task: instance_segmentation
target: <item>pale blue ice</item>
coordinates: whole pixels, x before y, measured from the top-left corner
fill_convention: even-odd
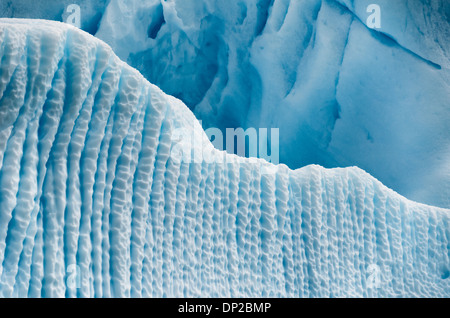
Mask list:
[[[237,157],[214,149],[191,110],[181,101],[164,93],[135,70],[116,56],[111,48],[95,37],[62,23],[39,20],[0,19],[0,296],[32,297],[180,297],[439,297],[450,297],[450,210],[409,201],[358,167],[326,169],[314,164],[293,171],[285,165],[276,166],[259,159]],[[280,59],[264,65],[272,69],[273,93],[261,98],[258,113],[262,118],[278,120],[289,112],[271,110],[268,103],[277,89],[284,89],[286,108],[297,95],[308,107],[291,113],[292,120],[298,119],[302,123],[287,125],[299,133],[299,143],[306,138],[302,132],[310,123],[311,139],[337,150],[344,158],[355,147],[354,159],[383,156],[383,141],[393,140],[385,146],[392,151],[396,150],[395,135],[434,153],[425,152],[409,166],[409,159],[393,153],[390,161],[372,158],[383,169],[407,169],[409,180],[425,180],[416,160],[444,177],[423,184],[426,194],[432,185],[437,194],[445,194],[448,165],[441,164],[440,171],[428,155],[449,163],[442,152],[448,142],[448,131],[439,126],[449,113],[445,111],[447,88],[445,56],[413,55],[387,37],[369,30],[344,7],[325,0],[319,7],[314,1],[275,1],[268,23],[255,45],[255,52],[265,43],[274,42],[266,51],[276,56],[276,44],[270,37],[277,30],[284,7],[289,9],[284,23],[294,23],[289,14],[317,10],[317,30],[299,29],[299,38],[312,31],[317,42],[302,53],[310,59],[295,66]],[[174,8],[182,2],[167,1],[163,7],[164,16],[195,30],[196,17],[175,16]],[[229,79],[224,90],[229,98],[247,98],[238,91],[244,73],[255,80],[249,68]],[[412,116],[422,111],[411,98],[430,99],[428,117]],[[331,139],[319,133],[321,124],[328,123],[335,126]],[[305,102],[317,99],[326,101],[322,112]],[[195,140],[195,144],[172,138],[181,132]],[[363,99],[363,87],[372,87],[373,99]],[[339,104],[339,121],[333,124],[330,116],[336,109],[336,100]],[[266,60],[267,56],[261,50],[248,60]],[[298,78],[290,88],[279,76]],[[386,54],[385,69],[377,64],[378,54]],[[395,82],[396,76],[408,76],[418,81]],[[345,52],[326,47],[327,40],[336,48],[346,46]],[[192,152],[201,154],[200,161],[190,161]],[[424,121],[429,123],[427,134],[421,135]],[[415,130],[403,121],[418,121]],[[327,88],[338,79],[337,92]],[[340,33],[351,30],[343,43]],[[392,90],[388,95],[382,92],[386,85]],[[183,37],[175,32],[172,37],[181,41]],[[259,76],[262,87],[268,76]],[[181,144],[183,153],[172,151]],[[372,108],[385,104],[385,111]],[[285,65],[285,73],[278,70],[279,65]],[[248,3],[242,0],[239,11]],[[296,43],[289,43],[296,53]],[[277,111],[281,117],[269,116]],[[297,12],[298,5],[307,6]],[[412,95],[402,95],[407,89]],[[311,118],[323,118],[314,123]],[[301,157],[301,142],[297,155]],[[336,26],[334,21],[345,21]]]

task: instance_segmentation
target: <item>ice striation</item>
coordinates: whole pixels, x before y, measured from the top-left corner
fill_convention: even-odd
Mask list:
[[[120,58],[139,70],[146,78],[167,93],[183,100],[202,122],[204,128],[257,127],[280,129],[280,161],[293,169],[316,163],[326,167],[358,166],[409,199],[450,209],[450,106],[450,2],[446,0],[413,0],[403,1],[381,0],[241,0],[237,1],[203,0],[111,0],[105,10],[96,36],[108,43]],[[368,8],[375,3],[380,7],[380,28],[372,29],[367,26]]]
[[[246,159],[215,150],[193,114],[181,101],[167,95],[144,79],[140,73],[118,59],[105,43],[75,28],[56,22],[7,19],[0,19],[0,293],[2,297],[180,297],[343,297],[450,296],[450,211],[409,201],[358,168],[325,169],[317,165],[291,170],[284,165],[276,166],[255,158]]]

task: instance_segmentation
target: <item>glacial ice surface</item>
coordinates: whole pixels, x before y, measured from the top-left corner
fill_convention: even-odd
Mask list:
[[[233,1],[211,0],[111,0],[104,13],[96,36],[108,43],[120,58],[139,70],[146,78],[167,93],[183,100],[202,122],[204,128],[259,127],[280,129],[280,161],[293,168],[314,164],[330,167],[359,166],[407,198],[420,202],[450,208],[450,47],[450,2],[446,0],[375,1],[381,8],[381,28],[374,30],[367,28],[368,8],[373,0],[247,0]]]
[[[291,170],[284,165],[275,166],[260,159],[237,157],[214,149],[192,112],[179,100],[169,96],[145,80],[141,74],[117,58],[111,49],[101,41],[75,28],[56,22],[7,19],[0,19],[0,296],[59,297],[188,296],[199,297],[284,296],[307,297],[394,296],[450,297],[449,261],[450,211],[408,201],[359,168],[325,169],[317,165]]]

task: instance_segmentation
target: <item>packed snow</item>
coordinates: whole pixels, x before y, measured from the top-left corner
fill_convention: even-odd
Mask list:
[[[450,211],[412,202],[399,195],[359,168],[325,169],[316,165],[293,170],[284,165],[275,166],[260,159],[239,157],[215,150],[193,113],[178,99],[168,96],[116,56],[108,45],[76,28],[57,22],[33,20],[0,19],[0,296],[59,297],[187,296],[192,297],[394,297],[399,296],[450,297],[450,263],[449,259]],[[348,46],[352,47],[352,37],[368,31],[353,22]]]

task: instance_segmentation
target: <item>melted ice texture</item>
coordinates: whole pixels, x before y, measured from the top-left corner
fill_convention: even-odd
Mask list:
[[[293,171],[283,165],[275,166],[258,159],[245,159],[222,153],[213,148],[191,111],[180,101],[163,93],[160,89],[146,81],[140,73],[118,59],[105,43],[75,28],[56,22],[0,19],[0,296],[56,297],[189,296],[271,296],[330,297],[351,296],[450,296],[449,259],[450,211],[410,202],[358,168],[332,169],[310,166]],[[209,158],[196,163],[180,160],[171,151],[179,140],[171,137],[179,131],[197,140],[192,147],[206,149]],[[70,284],[73,266],[78,266],[78,285]],[[210,160],[223,156],[228,159],[224,165]]]
[[[183,100],[206,127],[280,128],[280,161],[294,169],[310,164],[332,167],[358,166],[409,199],[450,209],[450,1],[446,0],[356,0],[111,0],[104,13],[96,36],[108,43],[120,58],[139,70],[146,78],[167,93]],[[368,6],[374,3],[380,6],[381,29],[367,28]]]

